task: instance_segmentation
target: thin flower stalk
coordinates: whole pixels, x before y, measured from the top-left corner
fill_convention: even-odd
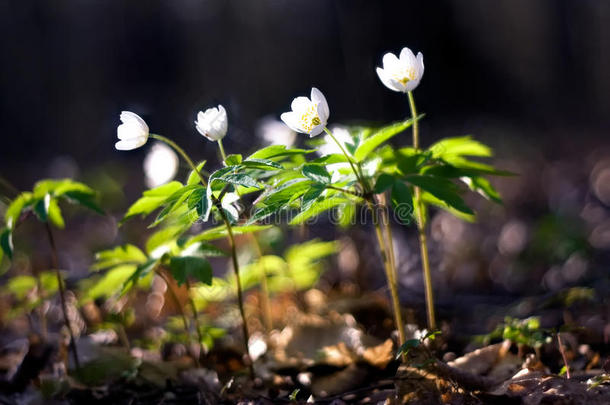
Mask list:
[[[351,158],[345,149],[328,128],[324,127],[324,131],[333,139],[347,159],[357,179],[364,191],[363,197],[369,210],[371,211],[373,223],[386,274],[386,278],[390,289],[392,304],[396,326],[399,334],[399,345],[403,345],[406,340],[403,323],[395,271],[395,266],[393,248],[391,237],[391,232],[387,231],[388,239],[385,239],[382,228],[382,223],[389,228],[389,219],[384,215],[380,218],[376,208],[376,203],[370,191],[369,186]],[[402,360],[407,360],[404,356]]]
[[[230,222],[222,209],[220,201],[216,197],[212,196],[213,202],[217,207],[222,220],[227,230],[231,253],[233,267],[236,279],[236,287],[237,291],[239,312],[242,320],[242,327],[244,342],[245,352],[248,358],[248,364],[251,377],[255,374],[250,359],[248,341],[249,343],[249,335],[243,301],[243,294],[241,285],[235,240]],[[190,158],[183,149],[170,139],[158,134],[150,134],[150,137],[164,142],[176,150],[184,159],[190,167],[198,176],[202,185],[207,188],[207,181]]]
[[[52,259],[52,264],[55,270],[57,279],[61,305],[65,325],[68,330],[70,338],[69,346],[72,352],[76,369],[80,372],[80,363],[73,330],[68,314],[67,304],[65,296],[65,290],[63,280],[59,268],[59,264],[56,246],[51,227],[47,221],[45,225],[51,249]]]
[[[422,193],[420,187],[414,186],[414,199],[416,218],[421,256],[424,279],[425,295],[428,327],[431,331],[437,329],[434,305],[434,292],[433,292],[426,233],[426,220],[424,210],[424,204],[422,200]],[[410,110],[413,121],[412,129],[413,147],[415,150],[419,150],[419,127],[417,118],[417,111],[412,91],[408,91],[408,95]]]

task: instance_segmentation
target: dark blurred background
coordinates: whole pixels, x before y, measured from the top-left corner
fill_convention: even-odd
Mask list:
[[[573,286],[591,287],[603,305],[580,321],[610,339],[608,270],[610,261],[610,1],[600,0],[355,1],[187,0],[155,1],[0,1],[0,134],[0,176],[20,190],[29,189],[38,178],[72,176],[104,191],[105,205],[114,216],[88,221],[97,232],[90,234],[75,227],[65,230],[59,242],[74,247],[62,260],[69,269],[85,273],[93,251],[127,241],[142,245],[143,231],[116,230],[116,220],[144,188],[142,161],[149,146],[130,153],[114,150],[120,110],[136,111],[148,122],[152,132],[169,136],[188,149],[196,159],[214,158],[217,149],[194,130],[196,112],[221,102],[229,112],[229,132],[224,144],[229,153],[246,153],[259,143],[252,135],[259,118],[288,110],[293,96],[308,95],[311,86],[319,87],[329,100],[332,123],[390,122],[407,116],[407,97],[384,88],[374,72],[385,52],[399,52],[404,45],[424,54],[425,75],[415,94],[419,110],[426,113],[421,132],[424,146],[442,137],[472,134],[497,150],[496,164],[521,176],[494,180],[506,202],[500,207],[478,198],[470,199],[481,215],[478,225],[465,224],[444,213],[435,213],[431,223],[431,247],[440,314],[466,307],[475,318],[482,315],[477,298],[456,299],[457,294],[485,294],[485,303],[511,304],[518,295],[558,294]],[[423,310],[423,292],[415,232],[402,226],[395,234],[399,254],[403,302]],[[354,255],[360,252],[364,286],[383,287],[375,249],[365,228],[356,228],[350,234]],[[508,313],[523,317],[542,307],[539,300]],[[331,271],[325,280],[331,284],[342,278]],[[472,319],[480,332],[480,319]],[[324,238],[342,237],[331,232]]]
[[[113,147],[119,112],[125,108],[145,117],[152,131],[170,136],[203,157],[212,147],[197,134],[192,123],[197,111],[222,102],[230,115],[230,134],[225,143],[230,151],[243,150],[253,146],[250,136],[256,121],[265,114],[277,115],[288,108],[293,96],[306,94],[313,84],[325,93],[331,107],[331,122],[398,120],[406,115],[406,97],[383,88],[374,71],[386,51],[398,52],[404,45],[425,55],[426,75],[416,93],[419,109],[427,114],[423,136],[430,140],[447,135],[470,133],[501,147],[507,135],[521,143],[533,144],[548,154],[574,151],[572,144],[594,144],[607,140],[610,118],[610,2],[591,0],[565,1],[552,0],[450,1],[230,1],[226,0],[118,1],[85,0],[49,1],[1,1],[0,6],[0,131],[2,138],[0,172],[19,189],[28,188],[58,156],[69,158],[79,169],[86,165],[135,160],[133,154],[116,152]]]

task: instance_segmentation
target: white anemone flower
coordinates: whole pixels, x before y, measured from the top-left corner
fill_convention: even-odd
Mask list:
[[[163,143],[155,143],[152,147],[145,158],[143,164],[146,182],[146,185],[150,188],[156,187],[171,181],[175,176],[178,170],[179,158],[172,148]]]
[[[132,150],[141,147],[147,142],[149,135],[149,128],[143,119],[135,113],[127,111],[121,111],[120,118],[122,124],[117,127],[117,134],[119,141],[115,145],[116,150]]]
[[[337,144],[329,135],[324,136],[324,143],[318,147],[317,152],[320,156],[324,156],[332,154],[343,154],[343,152]],[[342,144],[343,148],[347,151],[346,144],[349,143],[353,143],[353,138],[347,128],[340,126],[332,126],[330,130],[338,142]]]
[[[416,57],[410,49],[406,47],[401,50],[399,57],[391,53],[386,53],[383,57],[383,68],[378,67],[376,71],[380,79],[385,86],[393,91],[406,93],[415,89],[418,85],[423,76],[424,72],[423,54],[419,52]]]
[[[266,145],[284,145],[287,147],[293,146],[296,140],[296,132],[280,121],[270,117],[265,117],[259,121],[256,131],[258,137],[260,137]]]
[[[291,105],[292,111],[281,114],[282,121],[294,131],[308,134],[312,137],[320,134],[324,129],[327,123],[329,116],[329,109],[327,101],[321,91],[314,87],[311,91],[311,98],[303,97],[298,97],[294,99]]]
[[[212,141],[219,141],[226,135],[228,127],[228,120],[226,111],[222,105],[218,105],[218,107],[208,108],[205,112],[199,111],[195,125],[198,132],[207,138]]]

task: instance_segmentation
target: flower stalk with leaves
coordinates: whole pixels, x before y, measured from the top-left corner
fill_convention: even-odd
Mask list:
[[[43,180],[36,183],[32,191],[19,194],[10,204],[6,213],[6,227],[0,233],[0,244],[5,254],[11,259],[13,254],[13,235],[23,215],[33,212],[38,219],[44,224],[51,250],[52,264],[56,277],[64,323],[70,337],[69,345],[76,368],[80,370],[80,361],[76,345],[73,327],[69,317],[65,291],[65,284],[60,269],[56,244],[51,225],[61,229],[65,228],[65,222],[58,202],[64,201],[83,206],[103,215],[103,211],[98,206],[96,202],[96,193],[90,188],[84,184],[67,179],[61,180]],[[41,318],[41,324],[46,325],[45,321]],[[43,285],[38,278],[38,286]]]

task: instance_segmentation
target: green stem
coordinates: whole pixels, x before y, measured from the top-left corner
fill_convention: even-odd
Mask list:
[[[239,310],[242,320],[242,328],[244,336],[244,341],[245,351],[248,358],[249,371],[252,378],[254,377],[254,372],[248,347],[249,335],[247,327],[246,318],[243,303],[243,296],[239,274],[239,265],[237,259],[236,245],[231,225],[223,210],[222,209],[220,201],[212,195],[213,202],[217,207],[220,215],[227,229],[230,245],[234,271],[235,271],[237,288]],[[183,149],[170,139],[158,134],[150,134],[150,137],[161,141],[167,144],[176,150],[180,154],[195,173],[199,176],[201,183],[204,187],[207,187],[207,182],[203,176]]]
[[[165,143],[171,147],[179,153],[191,168],[199,177],[201,182],[204,187],[207,187],[207,182],[201,173],[193,162],[183,149],[174,142],[168,138],[161,135],[155,134],[150,134],[149,137],[156,139]]]
[[[61,304],[65,325],[67,327],[70,337],[70,341],[69,345],[72,351],[73,357],[77,371],[80,371],[80,363],[74,335],[70,320],[68,314],[67,305],[65,295],[65,290],[63,280],[60,273],[57,251],[56,245],[49,223],[45,222],[48,237],[51,247],[52,259],[52,263],[56,273]]]
[[[428,328],[433,331],[437,329],[434,305],[434,295],[432,285],[432,280],[428,252],[426,232],[425,228],[426,224],[426,220],[424,212],[424,204],[420,187],[414,187],[414,199],[416,215],[422,264],[424,279],[426,305]],[[409,90],[408,96],[411,115],[413,120],[412,131],[414,149],[419,150],[419,127],[417,117],[417,113],[413,93]]]
[[[197,359],[197,364],[199,364],[199,359],[204,355],[205,349],[203,343],[203,337],[200,326],[197,308],[194,300],[191,295],[191,285],[189,280],[187,278],[186,283],[187,291],[189,303],[191,306],[193,313],[194,328],[195,328],[198,340],[199,347],[200,351],[199,355]]]
[[[386,274],[387,280],[390,290],[395,321],[399,334],[399,344],[403,345],[405,341],[404,325],[402,320],[402,316],[395,273],[393,248],[391,239],[387,243],[384,237],[374,200],[369,192],[368,184],[365,180],[364,176],[357,170],[356,166],[342,145],[335,137],[325,126],[324,130],[334,141],[339,147],[347,159],[356,177],[363,188],[364,192],[364,197],[367,203],[368,208],[371,212],[380,251]],[[391,231],[387,234],[391,238]],[[403,362],[407,358],[403,355]],[[384,222],[388,223],[390,221],[385,221],[384,215]]]
[[[326,127],[324,127],[324,131],[330,136],[340,149],[348,161],[357,179],[362,185],[366,193],[367,187],[363,177],[361,177],[360,172],[357,170],[355,165],[351,158],[340,142],[336,138],[332,132]]]
[[[220,151],[223,163],[226,159],[226,156],[222,142],[222,139],[218,139],[218,141],[217,141]]]
[[[393,249],[392,245],[388,247],[384,238],[379,219],[375,206],[371,201],[367,200],[367,206],[371,212],[380,251],[386,274],[387,283],[390,289],[393,310],[395,322],[399,335],[399,346],[401,346],[405,343],[406,339],[399,298],[397,285],[388,249]],[[406,357],[403,353],[402,358],[403,362],[406,362]]]

